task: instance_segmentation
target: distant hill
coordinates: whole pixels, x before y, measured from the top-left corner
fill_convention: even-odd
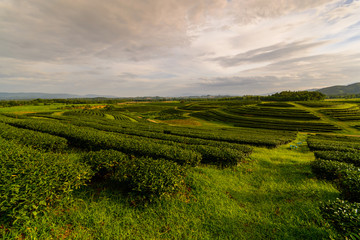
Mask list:
[[[41,99],[58,99],[79,98],[99,98],[103,97],[108,98],[118,98],[114,96],[96,95],[92,94],[86,95],[82,95],[62,94],[58,94],[38,93],[33,92],[27,93],[22,93],[24,92],[16,93],[10,93],[0,92],[0,100],[20,100]]]
[[[338,85],[324,88],[320,89],[316,89],[316,91],[320,92],[328,96],[338,96],[355,95],[360,94],[360,83],[355,83],[346,86],[344,85]]]

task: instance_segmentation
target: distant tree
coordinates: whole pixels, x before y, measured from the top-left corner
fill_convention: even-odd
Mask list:
[[[326,96],[323,93],[315,91],[281,91],[283,92],[273,94],[269,96],[263,97],[261,97],[261,100],[280,101],[315,101],[324,100]]]

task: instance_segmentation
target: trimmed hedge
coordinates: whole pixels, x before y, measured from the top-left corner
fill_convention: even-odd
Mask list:
[[[315,174],[320,178],[330,180],[334,180],[337,185],[339,190],[344,198],[350,201],[360,202],[360,168],[355,167],[353,164],[345,163],[336,161],[324,160],[318,159],[312,163],[312,169]]]
[[[35,131],[26,129],[19,128],[0,122],[0,137],[9,140],[15,140],[19,143],[28,146],[30,146],[36,149],[42,149],[46,151],[61,151],[65,150],[68,146],[68,141],[64,138],[45,133]]]
[[[9,221],[10,218],[14,221],[29,219],[32,216],[36,216],[44,210],[46,206],[51,204],[59,198],[65,196],[73,190],[82,186],[92,177],[92,172],[89,167],[74,160],[65,155],[41,152],[28,147],[18,145],[17,142],[4,140],[0,138],[0,214],[0,221]]]
[[[201,154],[191,150],[187,150],[175,145],[171,146],[157,143],[154,140],[146,138],[137,138],[132,136],[106,132],[86,127],[80,127],[69,124],[64,124],[59,122],[42,120],[29,119],[29,120],[14,121],[9,124],[19,127],[45,132],[66,138],[72,144],[77,147],[93,150],[108,149],[114,149],[128,154],[132,154],[138,156],[146,156],[156,158],[162,158],[178,162],[179,164],[195,166],[199,164],[201,160]]]
[[[147,197],[160,197],[164,195],[176,192],[183,186],[185,170],[186,169],[175,163],[161,159],[155,159],[143,157],[139,158],[131,158],[123,153],[113,150],[102,150],[98,151],[85,153],[81,160],[90,166],[99,176],[108,178],[125,185],[132,191],[140,195]]]
[[[133,191],[140,195],[148,197],[160,197],[169,194],[178,192],[184,184],[185,172],[184,168],[174,162],[167,161],[162,159],[155,159],[143,157],[144,158],[134,158],[123,168],[118,168],[112,179],[124,182]]]
[[[352,171],[345,171],[345,172],[344,176],[341,176],[339,180],[339,187],[343,197],[348,200],[351,201],[356,202],[360,202],[360,168],[356,169],[358,170]]]
[[[318,177],[323,179],[332,180],[338,179],[345,175],[347,171],[355,171],[358,169],[352,164],[335,161],[318,159],[313,162],[312,163],[312,170],[317,176]]]
[[[351,163],[358,167],[360,167],[360,151],[347,152],[341,151],[315,151],[314,153],[316,158],[318,158],[328,160],[332,160],[342,162]]]
[[[92,151],[88,152],[82,156],[81,161],[89,165],[94,172],[98,175],[102,177],[103,177],[108,174],[114,173],[114,169],[118,168],[128,163],[130,159],[131,158],[127,155],[121,152],[114,150],[102,150],[98,151]]]
[[[330,201],[321,205],[320,209],[323,217],[345,236],[350,236],[356,234],[359,238],[360,230],[360,203],[351,203],[345,200],[336,199],[335,201]],[[357,238],[352,238],[355,239]]]

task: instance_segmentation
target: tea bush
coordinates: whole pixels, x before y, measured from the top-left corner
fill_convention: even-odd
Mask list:
[[[68,147],[68,143],[66,139],[61,137],[55,136],[45,133],[30,130],[26,129],[17,128],[4,123],[0,123],[0,137],[10,140],[15,140],[19,143],[38,149],[42,149],[46,151],[62,151]]]
[[[360,203],[351,203],[345,200],[336,199],[335,201],[331,201],[322,204],[320,208],[322,213],[323,217],[345,236],[348,236],[352,234],[360,234]]]
[[[58,199],[68,194],[74,189],[86,184],[86,181],[91,178],[92,172],[89,167],[74,160],[65,155],[41,152],[24,146],[19,146],[15,141],[8,141],[0,138],[0,214],[0,221],[6,221],[10,219],[16,221],[28,220],[31,216],[35,216],[42,212],[46,207]]]
[[[155,159],[144,157],[140,158],[134,158],[126,165],[117,169],[113,177],[113,179],[121,181],[127,184],[130,189],[140,195],[148,197],[160,197],[164,195],[178,192],[184,184],[185,173],[185,169],[181,166],[175,163],[161,159]]]
[[[126,154],[113,150],[101,150],[86,153],[82,158],[82,161],[91,166],[98,176],[110,179],[126,186],[131,191],[137,194],[148,198],[157,197],[178,191],[184,182],[185,168],[173,162],[161,159],[155,159],[144,157],[136,158],[127,156]]]

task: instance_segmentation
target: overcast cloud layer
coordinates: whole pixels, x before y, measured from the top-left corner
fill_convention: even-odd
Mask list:
[[[268,93],[285,90],[300,90],[360,82],[360,0],[203,0],[103,0],[0,0],[0,92],[34,92],[113,95],[121,97],[136,96],[167,96],[221,94],[239,95]]]

